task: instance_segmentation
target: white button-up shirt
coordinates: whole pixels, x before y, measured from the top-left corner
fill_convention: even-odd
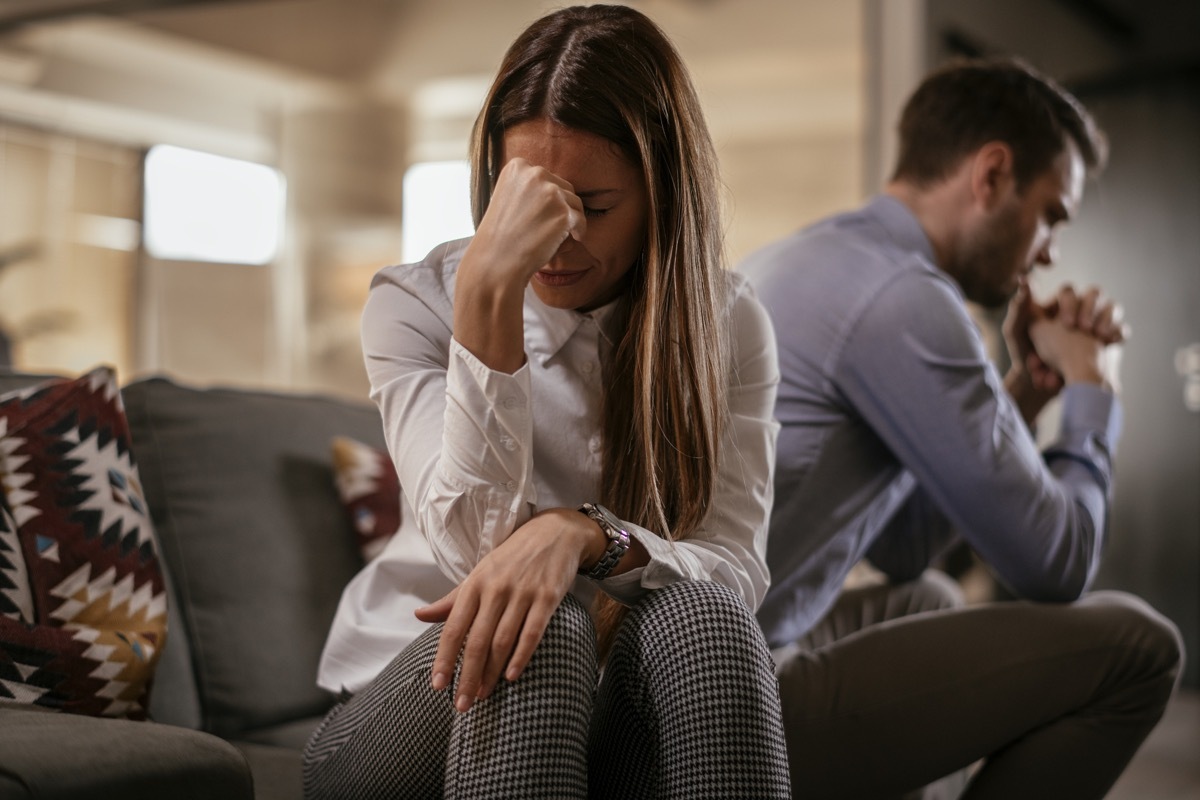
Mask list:
[[[345,589],[320,663],[318,684],[332,691],[359,691],[427,627],[412,612],[444,595],[469,574],[478,561],[539,510],[600,502],[602,397],[599,367],[613,347],[604,327],[612,322],[614,303],[586,314],[547,307],[528,289],[524,301],[525,364],[512,375],[489,369],[451,337],[455,272],[468,240],[440,245],[421,263],[385,268],[375,276],[362,321],[363,346],[373,399],[381,410],[386,439],[403,488],[401,527],[377,558],[368,563]],[[701,528],[684,541],[672,542],[629,522],[624,527],[650,552],[649,564],[599,582],[577,577],[571,592],[589,608],[597,586],[620,601],[635,602],[644,592],[683,580],[710,580],[732,588],[755,610],[766,592],[765,542],[773,489],[774,450],[778,427],[772,416],[778,377],[774,335],[764,311],[744,279],[729,272],[733,356],[729,384],[730,415],[722,444],[716,489],[711,509]]]

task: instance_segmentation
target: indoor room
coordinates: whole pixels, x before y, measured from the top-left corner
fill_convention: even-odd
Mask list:
[[[401,439],[388,415],[413,409],[369,371],[381,356],[364,351],[364,309],[382,268],[422,261],[443,243],[473,236],[471,136],[506,50],[531,23],[564,4],[537,0],[0,0],[0,496],[0,621],[12,621],[11,646],[0,640],[0,797],[128,796],[301,798],[301,750],[340,695],[317,686],[318,664],[345,588],[399,527],[425,518],[394,468]],[[719,164],[717,192],[725,270],[825,217],[864,206],[888,187],[900,148],[896,121],[926,74],[956,60],[1016,56],[1072,93],[1106,134],[1109,156],[1053,245],[1055,267],[1029,276],[1031,295],[1055,317],[1063,284],[1102,287],[1120,355],[1119,448],[1105,453],[1103,554],[1089,588],[1136,595],[1179,631],[1186,656],[1166,712],[1106,796],[1131,800],[1180,800],[1200,794],[1200,275],[1200,3],[1173,0],[628,0],[668,36],[690,74]],[[1021,593],[977,549],[961,543],[938,559],[970,607],[1017,601]],[[1014,367],[1005,343],[1005,305],[986,307],[961,297],[998,376]],[[1030,427],[1037,447],[1054,451],[1074,412],[1057,398]],[[889,578],[857,557],[843,587],[876,586]],[[449,574],[441,556],[423,552],[395,558]],[[73,555],[50,532],[52,523],[79,529]],[[120,607],[124,628],[94,622]],[[36,487],[53,475],[56,506]],[[923,796],[958,797],[961,781]],[[40,706],[16,724],[10,706]],[[63,418],[40,417],[36,404],[55,405]],[[601,464],[600,439],[580,439]],[[983,758],[963,770],[963,782],[985,768]]]

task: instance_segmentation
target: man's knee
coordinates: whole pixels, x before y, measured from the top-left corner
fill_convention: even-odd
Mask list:
[[[1113,591],[1102,591],[1089,594],[1078,601],[1078,605],[1094,610],[1111,627],[1113,638],[1138,654],[1138,662],[1145,670],[1161,676],[1173,686],[1182,672],[1185,651],[1181,633],[1175,624],[1142,599],[1128,593]]]

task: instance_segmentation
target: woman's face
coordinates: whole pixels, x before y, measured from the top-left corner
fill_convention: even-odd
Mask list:
[[[568,236],[548,263],[533,275],[531,283],[538,297],[548,306],[586,311],[602,306],[619,296],[626,287],[628,273],[642,252],[646,237],[649,202],[641,169],[629,161],[612,142],[596,135],[569,128],[543,117],[514,125],[503,136],[503,161],[519,158],[549,171],[571,184],[584,206],[587,226],[581,241]]]

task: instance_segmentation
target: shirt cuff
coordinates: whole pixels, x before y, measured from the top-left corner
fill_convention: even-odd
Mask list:
[[[1062,438],[1068,441],[1090,433],[1099,433],[1110,452],[1114,451],[1121,431],[1122,423],[1122,411],[1119,401],[1113,393],[1098,386],[1086,383],[1075,383],[1066,387],[1063,392],[1062,419]]]
[[[661,588],[684,579],[684,575],[673,562],[677,559],[676,549],[672,543],[638,526],[624,523],[629,534],[644,546],[651,560],[645,565],[599,581],[597,586],[618,601],[628,604],[634,603],[650,590]]]

